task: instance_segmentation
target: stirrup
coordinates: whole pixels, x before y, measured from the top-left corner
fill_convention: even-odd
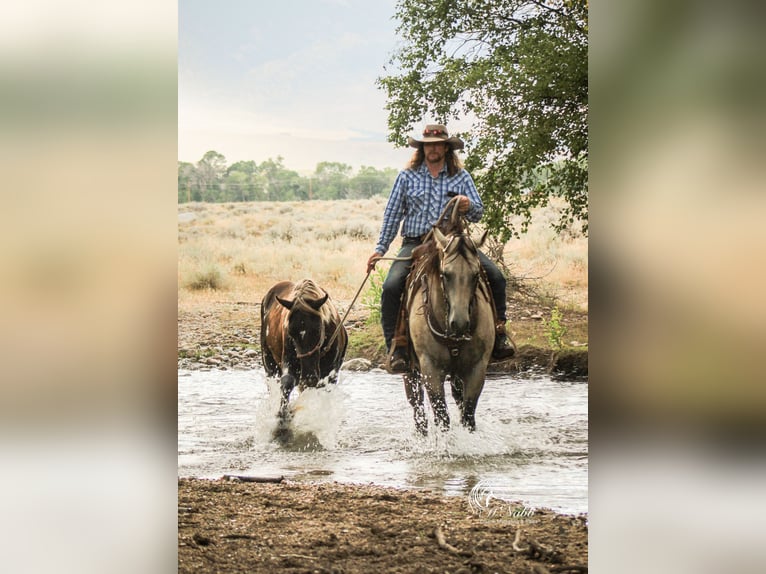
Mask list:
[[[409,372],[409,359],[406,347],[400,346],[396,346],[392,352],[388,354],[386,367],[388,372],[392,374],[399,374]]]
[[[515,347],[510,339],[505,332],[504,327],[502,330],[498,327],[498,332],[496,333],[495,340],[492,352],[492,360],[499,361],[510,359],[515,355],[516,351]]]

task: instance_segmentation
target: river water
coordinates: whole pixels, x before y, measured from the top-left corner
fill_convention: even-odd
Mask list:
[[[556,382],[547,377],[521,378],[505,376],[489,376],[476,411],[477,430],[472,434],[460,426],[456,404],[448,394],[452,428],[444,434],[432,428],[426,438],[415,433],[411,407],[406,400],[402,378],[377,369],[369,372],[341,372],[338,385],[292,394],[294,440],[283,446],[272,440],[279,400],[278,383],[259,371],[178,371],[178,474],[182,477],[218,478],[224,474],[280,476],[296,481],[331,481],[376,484],[404,488],[424,488],[464,497],[475,487],[497,499],[520,502],[531,508],[547,507],[565,513],[587,513],[588,446],[587,383]]]

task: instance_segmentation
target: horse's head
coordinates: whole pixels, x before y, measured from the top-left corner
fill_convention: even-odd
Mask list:
[[[465,337],[470,334],[472,303],[481,272],[478,250],[487,238],[487,232],[484,233],[478,242],[474,242],[469,236],[461,233],[448,235],[443,234],[438,228],[434,226],[433,233],[439,253],[439,269],[447,310],[447,321],[446,326],[447,334],[453,337]]]
[[[322,307],[327,302],[329,295],[318,290],[309,292],[303,290],[295,289],[293,300],[288,300],[277,297],[278,302],[288,309],[285,325],[285,332],[294,345],[296,356],[300,363],[300,384],[315,387],[320,379],[320,365],[321,349],[325,339],[325,322]]]

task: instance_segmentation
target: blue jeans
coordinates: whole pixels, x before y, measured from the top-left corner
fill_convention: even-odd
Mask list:
[[[391,342],[394,338],[401,301],[405,286],[407,276],[412,264],[412,260],[394,261],[382,286],[381,303],[381,324],[386,345],[386,349],[390,350]],[[486,255],[479,251],[479,258],[489,281],[496,309],[498,321],[506,321],[506,279],[497,266]],[[420,238],[404,238],[401,248],[396,257],[409,257],[415,247],[421,243]]]

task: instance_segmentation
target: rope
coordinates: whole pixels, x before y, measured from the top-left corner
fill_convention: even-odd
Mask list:
[[[344,324],[346,319],[371,273],[373,269],[371,268],[367,273],[344,315],[340,322],[336,328],[332,336],[326,344],[325,349],[327,349],[331,346]]]
[[[406,257],[381,257],[375,261],[383,260],[400,261],[408,261],[412,259],[412,256],[408,256]]]
[[[374,265],[367,273],[345,313],[330,339],[325,346],[325,351],[332,345],[356,301],[374,268]],[[377,260],[406,261],[411,260],[411,256],[409,257],[381,257]]]

